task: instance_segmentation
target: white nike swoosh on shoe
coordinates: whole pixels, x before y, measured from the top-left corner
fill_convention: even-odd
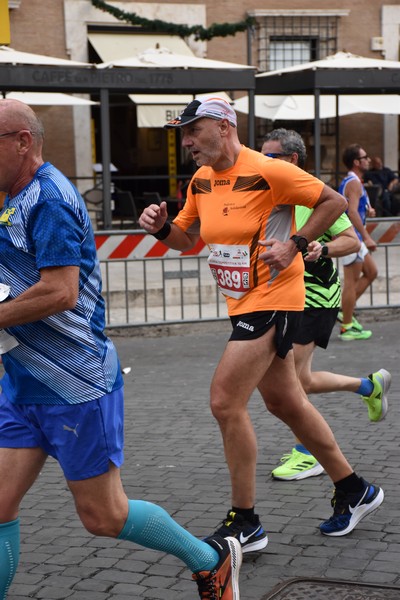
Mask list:
[[[362,502],[366,496],[368,491],[369,491],[369,487],[368,485],[362,497],[357,504],[353,507],[352,508],[350,504],[349,507],[349,511],[352,515],[354,512],[359,506]]]
[[[254,535],[261,529],[261,524],[256,530],[249,535],[244,537],[243,532],[240,533],[239,540],[242,545],[244,544]]]

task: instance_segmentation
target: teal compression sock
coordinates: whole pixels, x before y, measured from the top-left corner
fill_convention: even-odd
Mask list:
[[[19,518],[8,523],[0,524],[0,600],[5,600],[7,593],[15,574],[18,565],[19,559],[20,531],[19,533]]]
[[[216,550],[206,543],[196,538],[172,519],[170,515],[159,506],[146,501],[134,500],[128,500],[129,507],[128,516],[124,527],[119,535],[118,539],[128,540],[149,548],[169,553],[179,558],[194,572],[213,569],[219,560],[219,556]]]
[[[361,380],[361,384],[356,393],[367,397],[371,395],[373,391],[374,387],[373,383],[371,382],[369,378],[362,378]]]

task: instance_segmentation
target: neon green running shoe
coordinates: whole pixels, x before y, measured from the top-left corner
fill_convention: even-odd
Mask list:
[[[353,314],[352,321],[352,328],[353,328],[359,331],[364,331],[363,328],[363,327],[355,317]]]
[[[370,396],[362,396],[362,400],[367,404],[369,419],[373,422],[377,422],[383,419],[386,415],[388,408],[388,399],[387,395],[391,385],[391,375],[386,369],[382,369],[368,376],[368,378],[373,384],[374,388]]]
[[[363,327],[359,322],[353,314],[352,321],[352,327],[357,330],[359,331],[363,331]],[[337,321],[342,324],[343,322],[343,312],[341,311],[339,311],[337,317]]]
[[[282,465],[279,466],[272,471],[272,478],[280,480],[299,480],[314,476],[320,475],[325,470],[316,458],[309,454],[303,453],[293,448],[290,454],[284,455],[281,459]]]
[[[342,326],[340,333],[339,338],[344,341],[364,340],[369,339],[372,335],[372,331],[368,330],[362,330],[364,329],[359,330],[352,326],[346,329]]]

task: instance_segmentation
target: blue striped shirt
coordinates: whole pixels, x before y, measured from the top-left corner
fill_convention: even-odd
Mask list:
[[[10,298],[15,298],[40,280],[40,269],[48,267],[79,266],[79,297],[74,309],[58,313],[38,321],[8,328],[5,330],[19,341],[19,345],[2,356],[5,374],[1,381],[2,388],[9,400],[15,403],[64,404],[77,404],[98,398],[122,386],[122,379],[118,357],[112,341],[104,334],[105,319],[104,300],[101,294],[101,276],[92,227],[83,199],[68,179],[50,163],[45,163],[37,171],[30,183],[15,197],[6,199],[0,217],[0,281],[11,288]]]
[[[367,213],[369,205],[369,198],[367,193],[363,185],[361,183],[362,190],[362,194],[359,199],[358,210],[363,226],[366,222]],[[346,198],[346,187],[349,182],[355,180],[360,181],[359,177],[354,173],[350,171],[340,184],[338,191],[341,194]],[[361,234],[356,228],[354,228],[357,235],[361,242],[363,240]]]

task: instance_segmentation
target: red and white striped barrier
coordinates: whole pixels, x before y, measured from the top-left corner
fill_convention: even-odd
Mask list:
[[[367,222],[367,229],[370,234],[377,243],[391,243],[395,241],[398,242],[396,238],[400,233],[400,221],[385,222],[385,220],[377,222]]]
[[[117,260],[125,259],[162,258],[166,257],[193,256],[208,256],[209,252],[208,248],[201,239],[191,251],[183,252],[175,250],[169,248],[160,241],[156,240],[152,235],[140,232],[133,232],[125,234],[121,233],[116,234],[110,233],[95,233],[96,246],[99,259],[102,260],[113,259]],[[379,243],[388,243],[397,242],[396,238],[400,235],[400,221],[388,221],[382,220],[375,222],[369,222],[367,228],[374,239]]]
[[[168,257],[191,256],[208,256],[209,250],[205,244],[201,239],[191,251],[182,252],[168,248],[165,244],[148,234],[138,233],[117,234],[95,233],[95,237],[97,253],[100,260],[113,259],[117,260],[126,259],[161,258]]]

